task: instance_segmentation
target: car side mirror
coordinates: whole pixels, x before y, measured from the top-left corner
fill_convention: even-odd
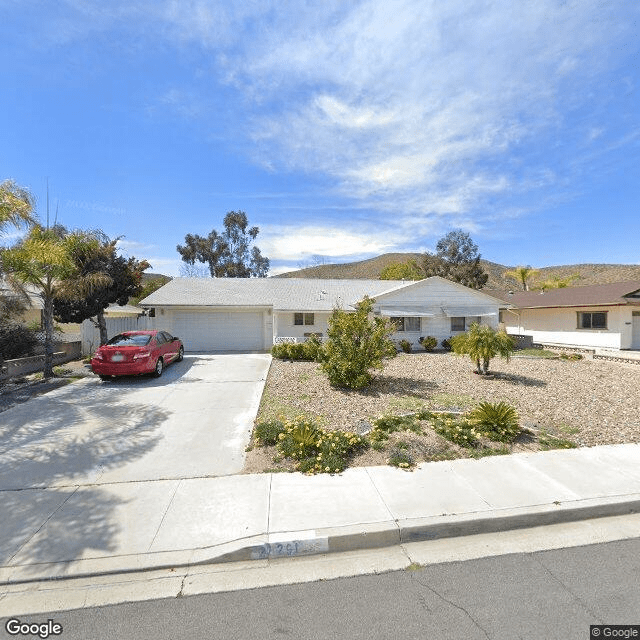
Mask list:
[[[174,336],[172,340],[175,341],[179,341],[180,339],[178,337]]]

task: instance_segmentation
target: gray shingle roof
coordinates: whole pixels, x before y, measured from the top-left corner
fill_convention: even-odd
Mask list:
[[[336,305],[347,309],[366,295],[373,297],[392,290],[396,290],[414,284],[410,282],[395,282],[380,280],[342,280],[291,278],[175,278],[139,303],[143,307],[166,306],[222,306],[255,307],[273,306],[273,310],[292,311],[300,310],[319,311],[331,311]]]

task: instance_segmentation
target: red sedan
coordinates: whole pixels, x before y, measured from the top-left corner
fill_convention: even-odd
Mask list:
[[[172,336],[165,331],[155,330],[145,331],[127,331],[115,336],[97,350],[91,361],[92,370],[103,380],[107,379],[111,376],[148,374],[153,373],[155,377],[160,377],[165,366],[174,361],[182,361],[184,354],[184,348],[180,339]]]

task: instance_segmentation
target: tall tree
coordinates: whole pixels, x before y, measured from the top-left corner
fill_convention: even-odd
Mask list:
[[[487,283],[488,275],[480,264],[481,256],[476,245],[468,234],[459,229],[448,233],[437,242],[436,249],[436,254],[426,253],[423,258],[423,266],[425,277],[440,276],[475,289],[480,289]]]
[[[111,303],[126,304],[131,297],[142,293],[142,272],[151,266],[145,260],[139,261],[132,257],[126,258],[117,254],[116,246],[118,239],[112,240],[100,230],[70,234],[69,249],[76,268],[74,277],[68,278],[54,299],[54,318],[61,322],[81,322],[86,319],[96,317],[95,325],[100,329],[100,344],[104,344],[108,340],[104,311]],[[90,290],[84,285],[94,283]]]
[[[269,259],[263,256],[257,246],[251,244],[259,234],[259,228],[254,226],[249,229],[246,213],[242,211],[229,211],[223,220],[224,230],[221,234],[214,229],[206,237],[189,234],[185,235],[185,245],[178,245],[177,250],[185,263],[192,265],[197,261],[208,264],[211,277],[230,277],[235,278],[258,277],[266,277],[269,269]]]
[[[72,254],[74,244],[98,242],[72,233],[69,237],[61,237],[54,229],[45,229],[37,225],[31,228],[27,236],[14,247],[2,251],[2,261],[13,282],[30,285],[38,291],[43,303],[43,316],[45,332],[45,351],[44,378],[53,377],[53,302],[56,295],[63,296],[76,295],[80,292],[88,292],[101,280],[95,274],[89,278],[79,278]]]
[[[519,266],[514,269],[515,270],[507,271],[502,275],[506,278],[511,278],[517,280],[522,286],[524,291],[529,291],[529,281],[537,275],[538,275],[540,271],[529,266]]]
[[[33,215],[34,201],[30,193],[25,189],[18,186],[14,181],[6,180],[0,184],[0,234],[4,233],[7,226],[12,225],[18,227],[22,225],[32,225],[36,222]]]

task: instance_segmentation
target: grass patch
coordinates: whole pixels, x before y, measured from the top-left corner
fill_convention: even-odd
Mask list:
[[[389,412],[396,411],[416,411],[422,409],[425,401],[423,399],[405,395],[397,398],[392,398],[387,405],[387,409]]]
[[[470,408],[475,405],[477,401],[472,397],[467,395],[461,395],[446,393],[438,393],[431,396],[430,401],[433,407],[434,406],[450,409],[453,408],[465,409]]]
[[[542,430],[538,438],[541,451],[546,451],[556,449],[568,449],[577,448],[577,444],[571,440],[554,436]]]
[[[558,354],[552,351],[544,349],[527,348],[516,351],[513,355],[516,356],[528,356],[544,358],[559,358]]]
[[[478,449],[471,450],[469,453],[469,457],[474,459],[478,459],[490,456],[507,455],[511,453],[510,449],[506,446],[496,448],[488,447],[482,447]]]

